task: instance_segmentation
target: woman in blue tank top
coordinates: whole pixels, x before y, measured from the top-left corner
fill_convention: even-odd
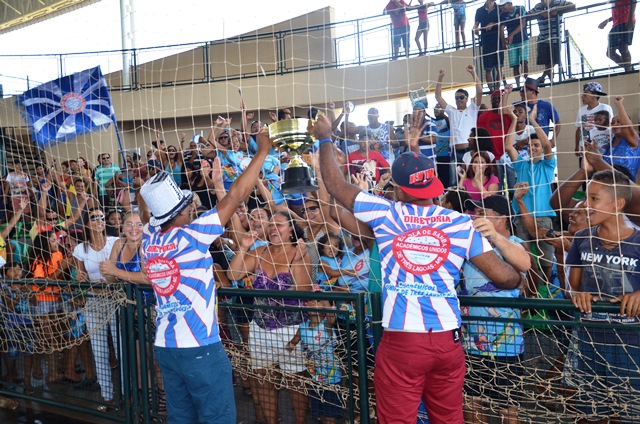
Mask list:
[[[172,145],[167,148],[166,154],[161,154],[160,157],[163,167],[172,177],[178,186],[181,186],[182,182],[182,176],[185,168],[184,163],[183,155],[178,150],[175,146]]]
[[[105,261],[100,264],[100,270],[109,282],[115,283],[119,283],[149,284],[147,279],[141,271],[141,259],[140,250],[143,228],[143,224],[138,213],[129,211],[125,214],[123,222],[123,236],[115,242],[109,260]]]

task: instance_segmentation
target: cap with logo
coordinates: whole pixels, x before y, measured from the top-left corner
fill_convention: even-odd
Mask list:
[[[444,187],[442,183],[436,175],[436,170],[434,162],[429,158],[421,154],[413,152],[405,152],[394,160],[391,170],[392,181],[396,185],[405,193],[416,198],[423,199],[431,199],[436,198],[444,192]]]
[[[600,96],[607,96],[607,94],[602,91],[603,89],[601,84],[597,82],[589,82],[585,84],[584,83],[583,90],[585,92],[590,92],[595,95]]]

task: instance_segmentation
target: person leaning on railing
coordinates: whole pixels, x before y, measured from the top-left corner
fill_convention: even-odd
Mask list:
[[[589,327],[582,326],[577,328],[577,340],[578,346],[577,365],[572,377],[578,389],[575,406],[588,418],[608,416],[626,422],[630,417],[628,411],[637,411],[640,406],[639,397],[627,395],[640,389],[640,381],[637,362],[640,357],[640,274],[640,231],[626,223],[623,212],[633,196],[630,179],[618,171],[602,171],[595,173],[587,186],[586,207],[589,213],[589,228],[576,233],[565,263],[571,266],[569,277],[574,305],[581,311],[581,320],[593,323],[608,324],[607,328]],[[594,311],[592,306],[594,302],[620,304],[619,311],[615,313],[605,313]]]

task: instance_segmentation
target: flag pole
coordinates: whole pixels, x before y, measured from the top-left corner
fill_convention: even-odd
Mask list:
[[[112,114],[111,117],[112,122],[113,122],[116,135],[118,143],[120,154],[122,161],[123,167],[126,168],[126,157],[124,149],[121,138],[119,129],[115,115],[116,114]]]

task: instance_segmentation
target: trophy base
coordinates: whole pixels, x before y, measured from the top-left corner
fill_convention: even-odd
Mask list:
[[[283,194],[299,194],[317,191],[320,188],[316,185],[314,180],[309,180],[307,181],[298,181],[286,182],[282,184],[280,191]]]
[[[298,194],[316,191],[320,188],[316,184],[315,179],[311,177],[310,169],[306,166],[287,167],[284,172],[284,181],[281,186],[280,191],[283,194]]]

